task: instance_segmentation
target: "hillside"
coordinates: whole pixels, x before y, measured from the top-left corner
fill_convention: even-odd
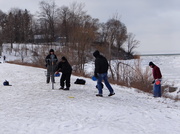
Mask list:
[[[153,98],[152,95],[140,92],[137,92],[137,90],[115,85],[112,85],[117,95],[111,97],[107,97],[109,91],[104,88],[104,97],[102,98],[96,97],[97,90],[95,87],[96,83],[90,79],[82,78],[86,80],[86,85],[75,85],[74,82],[78,76],[72,76],[71,81],[71,91],[66,91],[58,90],[59,86],[59,77],[56,78],[55,89],[51,90],[51,84],[45,84],[45,70],[37,68],[22,66],[5,63],[0,65],[0,81],[2,84],[5,79],[9,81],[12,86],[6,86],[0,85],[0,133],[3,134],[86,134],[133,134],[131,133],[140,134],[153,134],[151,133],[160,134],[179,134],[180,128],[180,118],[179,109],[180,103],[164,98]]]

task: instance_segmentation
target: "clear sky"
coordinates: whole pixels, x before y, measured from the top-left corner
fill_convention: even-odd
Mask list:
[[[101,22],[105,22],[109,19],[113,17],[113,15],[118,14],[121,20],[127,27],[128,31],[136,35],[135,38],[140,41],[139,47],[135,50],[138,54],[157,53],[157,54],[166,53],[180,53],[180,0],[54,0],[56,4],[60,7],[64,5],[68,6],[74,2],[83,3],[85,4],[84,10],[90,15],[94,18],[98,18]],[[8,12],[12,8],[16,8],[25,9],[29,10],[32,14],[39,10],[39,2],[42,0],[0,0],[0,9],[4,12]],[[44,1],[50,1],[46,0]]]

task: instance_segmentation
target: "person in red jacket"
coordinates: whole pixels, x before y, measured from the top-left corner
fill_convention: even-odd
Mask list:
[[[154,84],[153,89],[154,98],[155,97],[161,97],[162,94],[161,89],[161,81],[162,75],[159,67],[154,64],[153,62],[149,62],[149,66],[153,69],[152,70],[154,81],[152,83]]]

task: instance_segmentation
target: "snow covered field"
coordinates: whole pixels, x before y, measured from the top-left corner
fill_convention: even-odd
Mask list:
[[[86,81],[86,85],[75,85],[74,81],[81,77],[72,76],[71,81],[71,91],[66,91],[58,90],[59,86],[59,77],[56,78],[55,89],[51,90],[51,84],[46,84],[44,69],[30,67],[4,63],[0,65],[0,82],[2,83],[6,80],[8,80],[12,86],[6,86],[0,85],[0,134],[179,134],[180,130],[180,102],[176,102],[165,98],[153,98],[151,94],[143,93],[138,93],[135,89],[131,89],[115,85],[112,85],[115,91],[116,95],[111,97],[106,96],[110,93],[104,87],[104,98],[96,97],[97,90],[95,87],[96,83],[90,79],[84,78]],[[160,65],[165,78],[169,80],[177,81],[180,80],[178,66],[179,65],[178,61],[175,57],[173,63],[173,60],[164,59],[164,61],[159,60],[158,63]],[[145,65],[149,64],[147,60],[142,63]],[[170,63],[170,65],[165,67],[164,65]],[[155,57],[153,61],[157,61]],[[180,86],[177,82],[176,86]],[[153,60],[150,57],[149,60]],[[172,61],[172,65],[170,67]]]

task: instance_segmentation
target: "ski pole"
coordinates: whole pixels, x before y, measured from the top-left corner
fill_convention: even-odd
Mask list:
[[[52,85],[52,89],[54,89],[54,85],[53,76],[53,58],[51,56],[51,79]]]

